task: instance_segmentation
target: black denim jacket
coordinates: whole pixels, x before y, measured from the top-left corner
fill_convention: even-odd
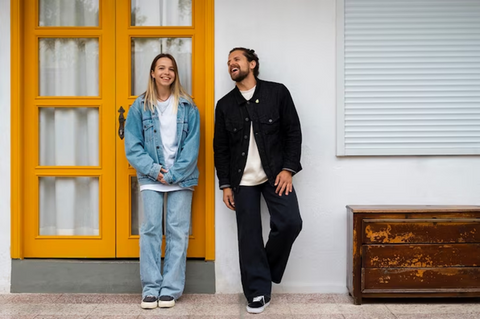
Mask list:
[[[289,91],[283,84],[264,81],[258,79],[253,97],[247,102],[237,87],[218,101],[215,112],[214,153],[215,164],[220,188],[230,187],[236,192],[240,183],[247,160],[250,135],[250,123],[252,123],[255,138],[263,167],[269,181],[273,185],[278,174],[284,169],[297,173],[302,169],[300,162],[302,137],[299,118]]]

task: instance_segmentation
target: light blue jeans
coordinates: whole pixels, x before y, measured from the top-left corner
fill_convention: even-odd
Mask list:
[[[168,295],[178,299],[183,293],[185,282],[186,259],[189,237],[191,218],[191,206],[193,191],[189,190],[174,191],[166,193],[149,190],[145,190],[141,192],[143,200],[144,210],[143,220],[140,227],[140,274],[142,285],[142,299],[146,296],[159,296]],[[166,248],[162,277],[161,264],[162,230],[163,211],[165,194],[167,198],[166,227]]]

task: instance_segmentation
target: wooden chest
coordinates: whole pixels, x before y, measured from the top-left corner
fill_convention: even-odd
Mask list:
[[[403,206],[348,206],[348,236],[347,287],[356,304],[361,304],[363,298],[396,297],[480,297],[480,206]]]

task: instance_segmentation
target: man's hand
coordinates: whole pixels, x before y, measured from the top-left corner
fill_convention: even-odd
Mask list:
[[[225,204],[229,209],[234,210],[235,210],[234,196],[233,193],[232,189],[227,187],[223,189],[223,200]]]
[[[162,167],[157,178],[157,180],[163,184],[168,185],[168,184],[164,179],[164,174],[168,172],[165,168]]]
[[[292,172],[284,170],[277,175],[275,182],[276,189],[275,192],[276,193],[280,196],[285,192],[285,196],[292,192]]]

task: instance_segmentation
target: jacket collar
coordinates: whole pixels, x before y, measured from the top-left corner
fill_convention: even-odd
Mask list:
[[[239,106],[247,102],[247,100],[245,99],[240,91],[236,85],[233,91],[234,91],[234,96],[236,101]],[[257,78],[256,80],[256,84],[255,91],[251,99],[256,100],[260,95],[261,89],[261,85],[263,81]]]

